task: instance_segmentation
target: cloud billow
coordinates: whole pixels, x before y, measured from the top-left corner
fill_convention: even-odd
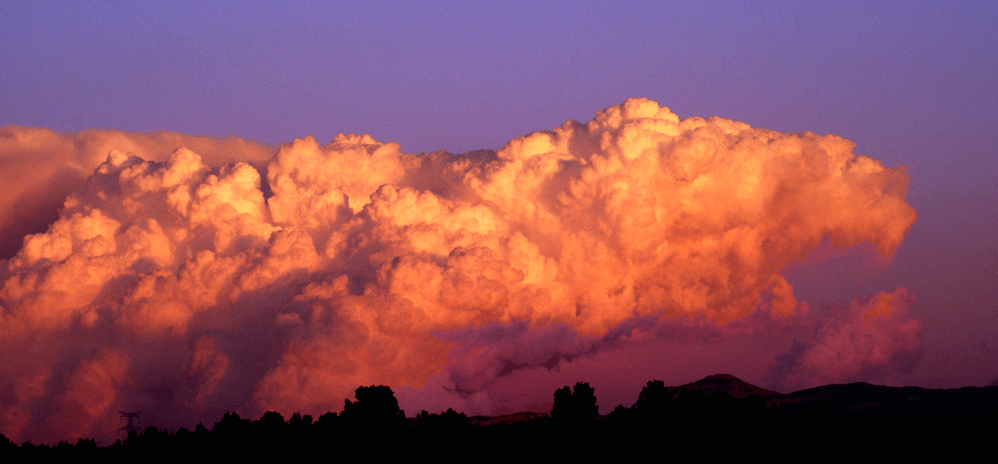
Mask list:
[[[489,388],[497,378],[524,366],[544,366],[596,351],[657,320],[700,320],[721,326],[747,320],[762,307],[775,317],[811,317],[780,272],[827,238],[840,247],[869,241],[887,256],[898,247],[917,216],[905,200],[907,174],[852,151],[855,144],[838,136],[772,132],[718,117],[682,119],[651,100],[633,99],[602,111],[587,123],[572,122],[512,140],[497,152],[410,154],[365,135],[341,135],[325,146],[308,137],[279,147],[267,162],[255,151],[248,163],[218,154],[206,158],[193,148],[179,148],[167,156],[142,153],[126,134],[97,161],[69,150],[91,174],[78,182],[45,232],[28,235],[0,271],[0,386],[0,431],[16,438],[36,433],[57,437],[91,434],[116,421],[119,408],[141,409],[176,427],[231,408],[254,415],[266,410],[317,412],[336,410],[358,385],[424,386],[428,378],[447,377],[450,390],[471,393]],[[843,341],[865,326],[845,322],[823,326],[803,354],[787,355],[782,378],[798,381],[805,367],[823,363],[820,347]],[[859,359],[860,371],[891,362],[891,351],[910,352],[920,329],[902,312],[878,319],[872,336],[906,333],[904,346],[867,341],[888,354]],[[202,151],[227,154],[236,141],[223,138],[215,150],[202,140]],[[18,144],[7,139],[6,156],[17,160]],[[838,371],[851,376],[858,370],[840,366]],[[67,136],[46,132],[44,140]]]

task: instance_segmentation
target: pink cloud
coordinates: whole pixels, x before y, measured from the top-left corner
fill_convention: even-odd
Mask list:
[[[9,192],[0,205],[13,204],[56,172],[51,165],[65,162],[90,176],[77,182],[45,230],[27,235],[0,271],[0,385],[0,428],[12,437],[63,437],[102,429],[112,409],[140,409],[166,426],[180,426],[227,408],[252,416],[269,409],[315,413],[337,409],[358,385],[382,384],[480,399],[499,378],[620,347],[635,335],[716,339],[780,326],[804,309],[780,271],[829,238],[834,245],[873,243],[884,256],[893,253],[916,218],[905,200],[906,172],[852,152],[853,142],[831,135],[784,134],[721,118],[681,118],[651,100],[633,99],[602,111],[587,123],[574,122],[512,140],[496,153],[414,155],[365,135],[341,135],[325,146],[308,137],[280,147],[264,167],[259,144],[231,139],[179,138],[172,154],[158,151],[170,138],[106,132],[61,135],[39,130],[7,127],[2,152],[17,167],[44,151],[44,167]],[[873,316],[862,325],[834,315],[815,318],[816,334],[783,378],[806,383],[816,368],[836,378],[889,365],[917,339],[916,322],[900,319],[902,294],[865,309]],[[91,410],[69,407],[88,388],[112,391],[112,403]],[[907,336],[899,347],[861,330]],[[42,202],[29,205],[38,212],[52,206]],[[31,353],[32,363],[18,361],[22,353]]]

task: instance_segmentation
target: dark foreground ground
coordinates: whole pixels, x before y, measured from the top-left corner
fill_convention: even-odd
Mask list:
[[[347,401],[343,411],[314,418],[295,414],[289,420],[272,411],[253,421],[228,413],[210,428],[202,426],[171,432],[150,427],[104,448],[87,439],[53,445],[16,444],[0,435],[0,462],[15,462],[39,459],[100,459],[104,460],[167,459],[224,460],[297,457],[326,460],[431,458],[436,460],[559,459],[732,459],[759,457],[778,462],[811,459],[953,458],[993,457],[993,440],[998,434],[998,387],[939,390],[862,384],[832,385],[785,394],[765,390],[723,374],[678,387],[665,387],[661,382],[649,381],[632,407],[618,406],[609,415],[598,416],[593,390],[584,382],[556,391],[551,414],[528,413],[496,417],[469,417],[451,410],[438,414],[423,412],[407,420],[388,386],[359,387],[356,401]]]

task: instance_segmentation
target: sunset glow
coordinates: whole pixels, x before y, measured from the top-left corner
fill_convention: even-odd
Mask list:
[[[987,46],[968,48],[969,59],[926,45],[913,30],[939,38],[961,31],[993,45],[998,12],[962,8],[934,24],[938,10],[864,11],[897,26],[887,37],[856,13],[774,8],[772,19],[745,5],[714,5],[712,15],[690,10],[637,12],[587,4],[592,19],[537,6],[518,13],[471,6],[454,13],[440,5],[388,15],[388,28],[354,5],[332,12],[300,12],[304,25],[267,5],[222,12],[201,4],[153,12],[1,4],[0,33],[6,48],[0,109],[0,432],[15,440],[51,440],[103,434],[119,422],[119,410],[141,410],[145,422],[170,429],[215,420],[228,410],[253,418],[267,412],[320,414],[339,410],[359,385],[391,385],[405,411],[456,409],[471,414],[550,409],[551,391],[584,380],[595,387],[602,413],[633,398],[649,378],[677,384],[724,372],[778,392],[849,381],[948,388],[998,379],[996,223],[996,58]],[[950,102],[930,92],[946,64],[924,65],[929,58],[956,66],[965,81]],[[96,26],[43,37],[31,26],[48,17]],[[715,13],[729,18],[733,30],[686,31],[673,14],[713,25]],[[42,82],[29,63],[80,79]],[[550,35],[532,36],[528,25],[551,16]],[[326,49],[295,39],[305,25]],[[467,27],[493,17],[507,29]],[[406,45],[437,35],[449,45]],[[861,33],[860,46],[838,38]],[[35,59],[32,49],[62,58]],[[846,16],[841,32],[827,23]]]

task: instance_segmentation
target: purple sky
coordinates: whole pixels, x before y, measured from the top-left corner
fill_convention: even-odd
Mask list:
[[[983,385],[998,376],[998,142],[998,5],[992,2],[781,2],[636,2],[297,2],[20,2],[0,0],[0,124],[51,128],[62,133],[92,128],[132,131],[166,130],[198,135],[237,136],[274,144],[313,134],[323,144],[341,132],[369,133],[377,140],[399,142],[405,152],[497,149],[514,137],[560,125],[567,119],[590,120],[595,112],[635,96],[653,99],[682,117],[715,115],[782,132],[832,133],[855,141],[855,152],[882,160],[886,166],[907,165],[910,181],[907,199],[920,216],[886,270],[862,272],[864,253],[851,253],[787,275],[800,299],[819,304],[906,286],[917,299],[910,312],[924,323],[924,357],[907,378],[924,386]],[[571,383],[591,360],[564,368],[549,384]],[[668,362],[651,360],[648,369],[668,369]],[[626,350],[605,355],[604,361],[625,357]],[[674,342],[663,342],[663,351],[676,349]],[[704,365],[704,376],[718,370]]]

